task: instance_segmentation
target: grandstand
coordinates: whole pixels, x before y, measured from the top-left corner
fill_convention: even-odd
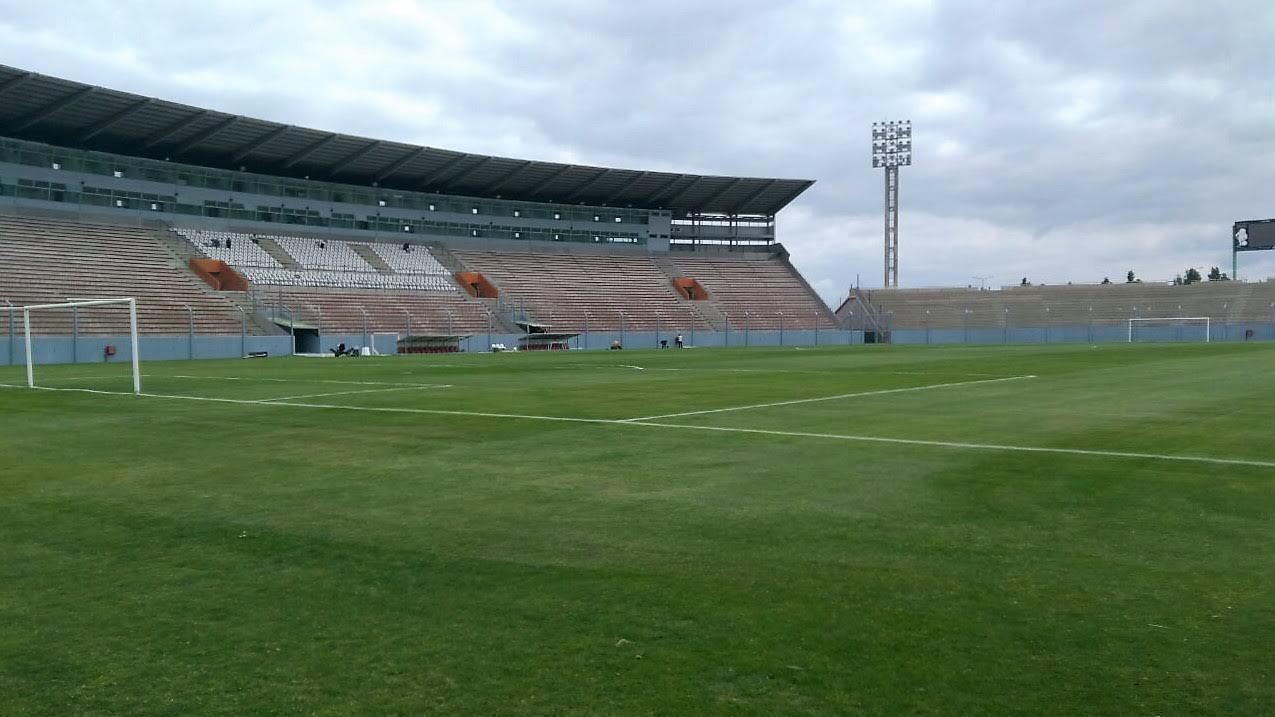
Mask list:
[[[509,252],[505,251],[461,250],[454,253],[466,266],[487,278],[531,321],[550,326],[553,330],[580,331],[589,326],[624,326],[633,330],[653,329],[661,320],[666,327],[674,324],[688,328],[693,324],[699,331],[713,328],[693,301],[680,298],[668,277],[650,255]]]
[[[1208,317],[1217,329],[1214,338],[1269,338],[1269,329],[1275,322],[1275,282],[1214,281],[1182,285],[1140,282],[1112,284],[1013,286],[995,290],[959,288],[884,289],[854,292],[837,308],[838,317],[848,321],[857,307],[866,305],[880,323],[899,337],[901,332],[992,330],[981,335],[995,341],[1005,337],[1005,330],[1024,329],[1058,334],[1069,329],[1074,338],[1100,336],[1119,337],[1128,327],[1130,319],[1173,319],[1179,317]]]
[[[673,262],[681,275],[694,278],[714,299],[719,309],[739,325],[746,323],[761,329],[777,328],[784,325],[792,327],[831,327],[836,325],[835,317],[796,271],[779,259],[766,257],[755,260],[742,260],[726,257],[699,257],[677,256]]]
[[[1010,323],[1027,326],[1060,325],[1125,325],[1129,318],[1168,318],[1182,316],[1210,316],[1221,322],[1267,322],[1271,320],[1275,291],[1275,283],[1226,281],[1182,285],[1139,283],[1128,284],[1007,287],[997,291],[982,291],[975,289],[928,289],[867,291],[869,300],[878,310],[891,314],[894,328],[919,328],[929,322],[932,327],[999,326],[1008,318]]]
[[[131,296],[138,299],[139,322],[152,334],[186,334],[193,320],[196,331],[203,333],[240,333],[241,317],[231,296],[210,289],[184,267],[178,258],[167,250],[151,230],[109,225],[0,215],[0,296],[18,305],[61,302],[71,298],[91,296]],[[119,334],[127,330],[127,317],[118,311],[82,310],[77,317],[69,312],[42,313],[32,329],[41,333],[70,335],[73,321],[81,334]]]
[[[514,334],[540,331],[697,332],[709,344],[730,343],[729,331],[782,330],[835,330],[835,317],[792,266],[775,235],[775,215],[813,184],[807,180],[711,176],[585,166],[478,155],[321,131],[193,107],[0,66],[0,237],[5,257],[17,268],[0,292],[16,304],[88,294],[138,296],[143,334],[285,334],[301,329],[321,335],[410,335]],[[33,329],[43,335],[119,331],[118,323],[48,321]]]

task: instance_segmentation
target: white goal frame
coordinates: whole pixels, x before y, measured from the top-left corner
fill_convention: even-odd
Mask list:
[[[127,304],[129,315],[129,326],[131,357],[131,368],[134,394],[141,394],[136,298],[127,298],[108,298],[75,300],[58,303],[38,304],[13,307],[10,312],[22,311],[23,317],[27,384],[27,388],[35,388],[34,377],[33,342],[31,327],[31,312],[36,311],[123,304]]]
[[[397,332],[372,332],[368,335],[371,342],[370,348],[372,356],[388,355],[386,354],[381,354],[376,348],[376,338],[388,336],[394,337],[396,343],[402,335]]]
[[[1205,343],[1211,343],[1211,318],[1206,316],[1204,317],[1160,317],[1132,318],[1128,319],[1128,333],[1127,342],[1133,343],[1133,330],[1135,322],[1179,322],[1188,321],[1203,322],[1205,330]]]

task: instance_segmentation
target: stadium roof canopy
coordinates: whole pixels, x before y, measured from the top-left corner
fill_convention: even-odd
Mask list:
[[[59,146],[166,160],[216,168],[404,190],[544,202],[668,209],[677,214],[688,212],[759,215],[774,215],[814,183],[810,180],[711,176],[609,168],[515,159],[438,149],[299,127],[145,97],[0,65],[0,135],[43,142]]]

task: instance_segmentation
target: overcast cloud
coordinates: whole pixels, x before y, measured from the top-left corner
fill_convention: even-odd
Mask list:
[[[989,275],[991,284],[1119,280],[1129,268],[1149,279],[1169,279],[1189,266],[1229,268],[1229,227],[1234,220],[1275,217],[1275,6],[1268,2],[1080,1],[843,3],[839,2],[522,0],[506,2],[49,2],[0,0],[0,63],[95,84],[282,122],[472,152],[643,169],[817,179],[817,184],[779,216],[779,234],[799,268],[834,307],[858,275],[865,287],[880,286],[882,176],[869,165],[869,130],[873,120],[911,118],[916,132],[914,165],[902,171],[900,282],[905,286],[966,285]],[[1242,278],[1275,275],[1275,255],[1241,255]]]

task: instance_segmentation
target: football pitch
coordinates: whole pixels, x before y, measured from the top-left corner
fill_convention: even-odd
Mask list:
[[[1108,346],[757,348],[144,363],[140,397],[122,364],[36,367],[39,391],[27,390],[21,366],[0,372],[0,715],[440,714],[533,715],[1264,714],[1275,710],[1275,425],[1275,345],[1112,345]]]

